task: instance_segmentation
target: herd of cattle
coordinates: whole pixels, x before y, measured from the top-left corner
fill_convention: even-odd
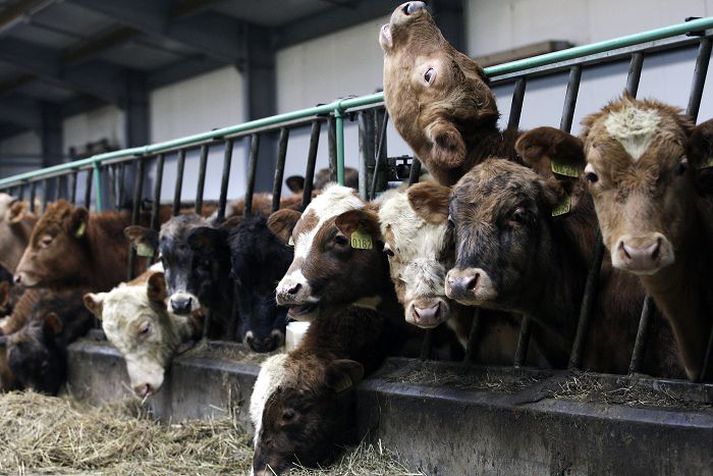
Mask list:
[[[125,358],[132,388],[143,399],[160,390],[166,369],[178,349],[202,337],[243,341],[254,352],[271,352],[283,345],[288,318],[312,323],[297,349],[269,357],[262,366],[249,407],[255,430],[254,474],[286,472],[295,460],[308,466],[326,461],[354,436],[354,386],[390,355],[418,355],[419,328],[434,329],[434,351],[453,359],[464,354],[476,308],[481,322],[473,358],[488,364],[511,364],[517,345],[521,315],[530,316],[534,330],[525,363],[540,367],[565,368],[576,330],[578,312],[600,229],[608,254],[601,265],[593,319],[585,342],[582,367],[593,371],[626,373],[645,294],[651,295],[659,311],[648,337],[644,371],[655,376],[700,378],[713,319],[713,186],[713,120],[695,127],[678,109],[653,100],[638,100],[625,94],[586,118],[579,138],[548,126],[526,131],[499,129],[497,104],[481,67],[445,41],[422,1],[400,5],[379,33],[384,55],[385,104],[396,128],[424,164],[432,178],[385,193],[367,204],[350,187],[317,182],[311,203],[301,210],[301,192],[282,199],[280,210],[269,214],[270,196],[256,195],[252,214],[244,213],[243,202],[235,202],[222,223],[210,215],[215,208],[205,207],[202,216],[187,210],[174,217],[162,207],[160,232],[150,229],[148,212],[134,225],[127,211],[92,213],[61,200],[49,205],[39,218],[28,211],[26,202],[0,194],[0,263],[7,271],[0,286],[0,301],[7,316],[0,324],[5,346],[0,368],[3,389],[28,388],[56,394],[66,375],[66,346],[100,321],[106,335]],[[123,284],[131,243],[141,259],[135,260],[135,273],[158,261],[136,279]]]

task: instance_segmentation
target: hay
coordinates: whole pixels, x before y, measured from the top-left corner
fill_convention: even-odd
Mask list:
[[[0,474],[20,474],[155,475],[164,474],[181,475],[249,474],[252,460],[251,437],[229,417],[208,421],[189,421],[179,424],[161,424],[148,415],[138,400],[131,400],[95,407],[66,398],[49,397],[30,392],[0,394]],[[311,470],[299,468],[292,473],[299,476],[356,475],[421,475],[409,471],[397,461],[395,455],[380,446],[362,444],[352,451],[344,454],[335,465],[327,469]]]

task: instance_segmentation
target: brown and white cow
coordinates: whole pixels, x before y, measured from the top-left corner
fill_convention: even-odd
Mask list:
[[[185,316],[174,314],[167,310],[165,301],[167,297],[166,285],[161,266],[157,264],[134,280],[120,285],[108,292],[96,293],[89,293],[84,296],[84,304],[101,322],[107,338],[119,351],[125,359],[132,389],[139,397],[144,398],[159,391],[163,383],[165,372],[180,345],[200,336],[202,326],[199,315],[194,314]]]
[[[13,274],[28,243],[33,229],[37,220],[36,216],[27,210],[27,203],[4,193],[0,193],[0,265]]]
[[[99,291],[108,290],[119,283],[125,278],[129,244],[123,233],[123,229],[130,224],[131,218],[128,212],[117,212],[89,213],[85,208],[73,206],[63,199],[49,205],[33,230],[29,243],[15,272],[16,282],[27,287],[63,287],[84,286]],[[141,260],[137,260],[137,270],[140,265]]]
[[[444,38],[422,1],[410,1],[399,6],[393,12],[389,23],[382,27],[379,40],[384,52],[384,66],[383,81],[386,106],[396,129],[413,150],[434,178],[443,185],[453,185],[473,166],[489,156],[504,156],[515,160],[514,145],[518,132],[512,128],[501,132],[497,125],[499,114],[495,99],[483,70],[476,62],[450,45]]]
[[[700,179],[711,165],[713,133],[713,120],[694,128],[689,119],[677,108],[652,100],[638,100],[626,95],[584,119],[582,136],[584,154],[579,153],[577,166],[582,168],[595,204],[604,243],[608,248],[613,266],[620,270],[637,275],[644,287],[671,324],[689,380],[699,378],[713,317],[713,293],[709,285],[713,271],[713,254],[709,251],[713,243],[713,202]],[[541,141],[546,148],[552,142],[567,140],[564,133],[547,129],[537,129],[530,133],[534,141]]]
[[[517,146],[530,168],[504,160],[490,159],[476,166],[454,187],[450,205],[450,214],[456,229],[456,265],[447,275],[446,294],[462,303],[530,315],[540,326],[535,333],[541,350],[555,367],[566,364],[575,332],[580,303],[595,243],[596,219],[591,198],[575,167],[577,156],[564,155],[559,163],[550,160],[550,150],[540,148],[523,136]],[[602,266],[593,322],[585,344],[583,367],[594,370],[623,373],[627,371],[644,294],[642,288],[630,275],[612,270],[606,259]],[[664,328],[656,331],[654,340],[665,344],[651,345],[648,371],[670,375],[676,371],[670,357],[672,345]],[[571,144],[557,143],[556,150],[572,150]]]

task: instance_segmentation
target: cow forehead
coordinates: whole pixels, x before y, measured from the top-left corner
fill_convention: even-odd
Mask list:
[[[389,244],[396,248],[402,260],[407,261],[421,256],[431,258],[443,249],[445,244],[447,228],[446,224],[435,225],[427,222],[417,215],[409,203],[406,193],[400,193],[384,202],[379,209],[379,216],[382,235],[393,242]]]
[[[179,215],[172,218],[162,225],[160,230],[159,237],[161,239],[167,238],[181,240],[185,239],[189,233],[193,228],[207,224],[206,219],[196,214],[189,214],[187,215]]]
[[[651,144],[659,129],[662,119],[658,110],[639,107],[635,105],[630,105],[618,110],[611,111],[603,122],[605,128],[610,137],[617,141],[629,155],[634,162],[638,161]]]
[[[328,184],[322,193],[315,198],[305,210],[295,227],[295,258],[306,258],[312,246],[316,234],[326,221],[343,213],[351,210],[363,208],[364,203],[351,188],[335,184]]]

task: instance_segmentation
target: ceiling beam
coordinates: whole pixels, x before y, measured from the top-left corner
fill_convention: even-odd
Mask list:
[[[0,35],[7,33],[17,26],[24,23],[34,14],[55,3],[58,0],[22,0],[5,8],[0,11]]]

